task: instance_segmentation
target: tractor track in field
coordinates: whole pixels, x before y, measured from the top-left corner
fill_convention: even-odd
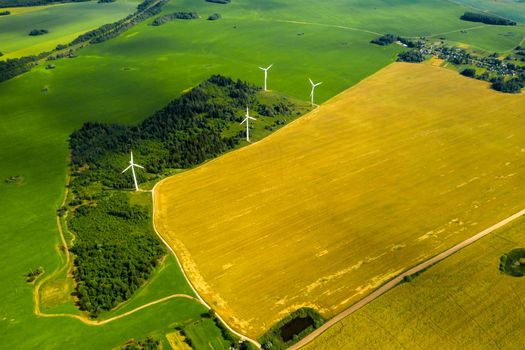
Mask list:
[[[291,20],[270,19],[269,21],[277,22],[282,23],[296,24],[309,25],[325,27],[332,28],[344,29],[354,31],[366,33],[380,36],[384,34],[364,29],[358,28],[339,25],[321,23]]]
[[[422,271],[440,262],[466,247],[477,241],[498,229],[525,215],[525,208],[488,228],[465,240],[464,240],[439,254],[420,263],[394,278],[370,294],[351,306],[334,317],[295,344],[288,348],[288,350],[296,350],[301,348],[314,340],[334,325],[348,316],[354,313],[392,289],[396,287],[406,277]]]

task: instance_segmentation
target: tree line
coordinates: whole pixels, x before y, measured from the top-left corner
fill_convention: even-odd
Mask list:
[[[518,24],[514,21],[510,20],[497,16],[488,14],[484,14],[469,12],[465,12],[460,18],[461,20],[474,22],[478,22],[486,24],[494,25],[515,26]]]
[[[199,15],[195,12],[176,12],[174,13],[168,14],[157,17],[154,21],[152,21],[151,25],[155,26],[159,26],[175,19],[182,19],[186,20],[191,19],[197,19]]]
[[[78,44],[83,42],[96,43],[100,43],[116,37],[130,28],[147,19],[160,13],[163,7],[169,0],[161,0],[156,4],[150,7],[147,6],[154,2],[150,0],[146,0],[137,6],[137,11],[120,20],[113,23],[103,25],[98,28],[81,35],[72,41],[70,45]]]

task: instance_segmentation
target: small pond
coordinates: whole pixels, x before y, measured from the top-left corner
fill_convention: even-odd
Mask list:
[[[307,315],[309,316],[303,317],[297,317],[285,324],[280,328],[280,335],[284,342],[287,342],[293,339],[294,336],[299,334],[303,331],[309,327],[314,325],[314,321],[311,316]]]

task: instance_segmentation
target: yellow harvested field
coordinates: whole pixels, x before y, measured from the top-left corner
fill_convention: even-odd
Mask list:
[[[489,350],[498,349],[522,349],[525,342],[525,277],[517,278],[499,272],[499,261],[501,256],[513,249],[525,246],[525,217],[515,222],[486,237],[445,260],[408,283],[403,284],[336,324],[304,348],[305,350],[396,349],[433,349],[440,350],[463,349]]]
[[[429,65],[395,63],[332,99],[315,111],[257,143],[225,155],[199,167],[164,180],[155,188],[155,223],[159,232],[173,247],[197,290],[231,325],[253,337],[259,336],[286,314],[302,306],[312,307],[328,318],[348,307],[400,272],[509,216],[525,207],[525,96],[504,94],[490,90],[486,83],[463,77],[456,72]]]

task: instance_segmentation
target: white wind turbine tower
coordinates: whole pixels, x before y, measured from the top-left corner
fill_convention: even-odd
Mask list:
[[[274,65],[272,64],[266,68],[260,67],[259,68],[264,71],[264,91],[267,91],[267,84],[268,70]]]
[[[249,115],[249,110],[247,106],[246,109],[246,117],[241,123],[241,124],[246,123],[246,139],[249,143],[250,142],[249,133],[249,120],[257,120]]]
[[[309,80],[312,86],[311,95],[310,93],[311,100],[311,104],[313,107],[314,103],[314,95],[315,87],[316,87],[322,84],[322,82],[316,83],[314,83],[309,77]]]
[[[137,167],[143,169],[144,169],[144,167],[140,165],[134,163],[133,158],[133,154],[131,150],[131,156],[129,164],[130,164],[126,169],[122,171],[122,175],[124,173],[131,168],[134,182],[135,187],[136,191],[139,191],[139,189],[136,177],[135,171],[135,167]]]

